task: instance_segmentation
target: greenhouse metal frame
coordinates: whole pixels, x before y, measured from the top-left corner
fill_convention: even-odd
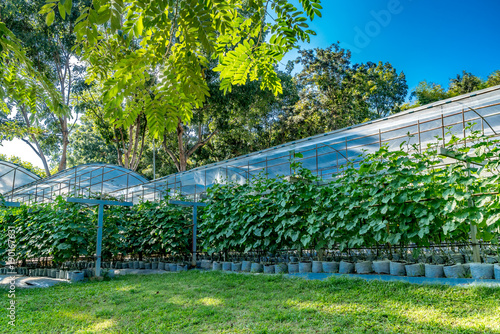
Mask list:
[[[267,177],[286,176],[292,173],[290,162],[294,153],[301,153],[303,157],[295,159],[324,180],[330,179],[343,170],[348,162],[356,164],[363,152],[374,152],[383,145],[388,145],[389,149],[398,149],[402,143],[416,144],[420,150],[430,143],[436,143],[443,146],[452,134],[465,137],[468,124],[474,123],[473,128],[490,137],[500,136],[500,85],[472,93],[459,96],[412,109],[376,120],[295,141],[246,155],[196,168],[185,172],[172,174],[155,180],[149,181],[137,173],[118,166],[95,164],[82,165],[61,172],[51,177],[35,181],[3,193],[5,199],[27,203],[49,201],[55,196],[70,193],[77,196],[100,195],[105,194],[136,203],[142,200],[158,200],[167,195],[178,194],[189,197],[195,201],[199,200],[209,187],[216,183],[229,181],[241,183],[247,182],[260,173],[266,173]]]

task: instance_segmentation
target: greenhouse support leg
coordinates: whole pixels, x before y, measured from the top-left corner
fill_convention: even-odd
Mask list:
[[[193,207],[193,242],[192,253],[193,251],[192,258],[192,265],[195,269],[196,267],[196,255],[197,249],[196,245],[197,233],[197,207],[195,204]]]
[[[479,246],[477,243],[477,227],[471,220],[470,225],[470,234],[472,246],[473,256],[473,261],[479,263],[481,263],[480,252]],[[473,209],[474,205],[472,198],[468,198],[468,207]],[[467,162],[468,175],[469,179],[471,175],[470,172],[470,164],[471,163]]]
[[[96,259],[95,272],[96,277],[99,277],[101,273],[101,251],[102,241],[103,219],[103,210],[104,204],[99,204],[98,219],[97,241]]]

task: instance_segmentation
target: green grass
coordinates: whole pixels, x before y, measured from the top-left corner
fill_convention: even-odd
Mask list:
[[[0,333],[245,333],[500,333],[500,289],[480,287],[464,288],[441,286],[426,286],[342,278],[334,278],[324,281],[308,281],[301,279],[290,279],[279,276],[228,274],[216,272],[186,272],[186,273],[140,276],[126,276],[110,281],[58,285],[51,288],[17,290],[17,321],[14,330],[7,324],[6,309],[2,306]],[[4,292],[3,300],[7,308],[7,297]]]

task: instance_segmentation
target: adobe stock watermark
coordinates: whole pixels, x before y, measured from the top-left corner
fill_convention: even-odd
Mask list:
[[[7,292],[9,300],[7,310],[8,324],[15,327],[16,315],[16,305],[15,294],[16,290],[15,283],[15,279],[16,271],[15,273],[16,257],[15,249],[16,247],[16,236],[15,231],[13,226],[8,226],[7,233],[7,242],[8,244],[6,265],[7,275],[11,275],[8,279],[8,290]]]
[[[343,43],[347,49],[351,50],[352,52],[359,53],[370,44],[372,40],[380,34],[384,28],[390,24],[394,16],[398,15],[404,10],[404,6],[402,5],[400,0],[389,0],[387,3],[386,8],[378,10],[371,10],[370,14],[373,19],[366,23],[363,28],[356,26],[354,28],[355,35],[353,41],[353,45],[347,43]],[[409,2],[413,0],[405,0]]]

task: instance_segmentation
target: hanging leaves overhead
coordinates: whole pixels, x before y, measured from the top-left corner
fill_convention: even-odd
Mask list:
[[[137,100],[141,100],[149,129],[153,136],[158,137],[167,131],[173,130],[180,119],[184,122],[189,122],[194,108],[201,107],[209,93],[204,73],[210,59],[217,59],[218,65],[214,70],[220,73],[221,89],[225,92],[231,91],[232,86],[260,79],[262,89],[266,89],[277,95],[283,91],[275,67],[285,53],[296,47],[299,41],[309,41],[309,36],[316,34],[308,28],[307,21],[321,15],[320,0],[300,0],[300,9],[285,0],[169,0],[151,1],[93,0],[90,6],[81,8],[81,14],[74,29],[79,43],[78,48],[86,61],[90,63],[88,81],[98,83],[106,109],[106,116],[118,125],[129,126],[137,115]],[[57,13],[63,17],[71,11],[71,0],[49,0],[39,12],[46,15],[47,24],[51,23]]]

